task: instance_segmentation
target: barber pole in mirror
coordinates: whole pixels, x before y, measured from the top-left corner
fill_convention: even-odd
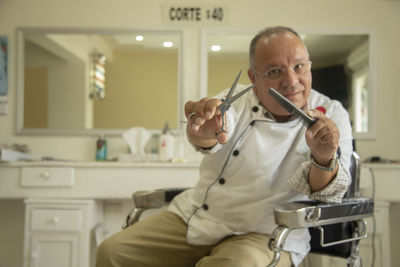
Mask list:
[[[105,68],[106,58],[104,55],[98,54],[94,54],[93,57],[93,67],[91,77],[92,90],[91,97],[95,96],[98,99],[104,99],[105,97]]]

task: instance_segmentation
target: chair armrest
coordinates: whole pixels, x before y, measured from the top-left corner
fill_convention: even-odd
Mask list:
[[[132,194],[133,201],[136,208],[150,209],[155,208],[159,208],[171,202],[174,197],[189,188],[171,188],[169,189],[159,189],[155,190],[137,191]]]
[[[285,226],[291,228],[305,228],[319,226],[335,223],[360,220],[373,215],[374,203],[371,198],[346,198],[340,203],[324,203],[316,201],[302,201],[286,203],[275,207],[274,210],[275,223],[281,226]]]
[[[149,209],[153,209],[160,208],[165,205],[172,201],[175,196],[188,189],[189,188],[171,188],[169,189],[162,189],[141,191],[137,191],[132,194],[132,198],[135,206],[128,214],[122,226],[123,230],[124,229],[137,222],[140,218],[143,212]]]

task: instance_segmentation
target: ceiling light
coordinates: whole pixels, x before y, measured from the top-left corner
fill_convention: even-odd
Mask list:
[[[219,45],[212,45],[211,48],[211,50],[216,52],[221,50],[221,46]]]
[[[138,35],[135,37],[136,41],[143,41],[144,37],[142,35]]]
[[[165,41],[164,43],[163,41],[163,46],[166,47],[172,47],[173,46],[173,42],[169,41]]]

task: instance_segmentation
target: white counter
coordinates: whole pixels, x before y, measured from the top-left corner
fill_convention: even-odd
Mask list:
[[[97,205],[101,205],[102,201],[97,200],[129,200],[133,191],[162,188],[185,187],[192,187],[198,179],[198,173],[199,163],[137,163],[115,162],[18,162],[14,163],[0,163],[0,200],[18,199],[33,199],[37,201],[44,198],[48,200],[48,205],[56,204],[58,199],[70,200],[72,207],[75,200],[83,199],[96,201]],[[393,231],[396,227],[390,225],[390,208],[393,203],[400,203],[400,164],[362,164],[361,177],[361,189],[365,197],[375,195],[375,220],[376,224],[375,241],[375,247],[376,253],[375,266],[389,266],[393,263],[399,262],[399,256],[392,251],[391,244],[397,243],[400,239],[399,235]],[[372,240],[373,220],[368,220],[369,239],[361,241],[361,253],[366,267],[370,265],[372,258]],[[320,266],[338,266],[337,261],[333,258],[322,262]],[[104,207],[104,216],[110,216],[112,204]],[[118,214],[117,219],[118,225],[125,214],[125,210],[122,215]]]
[[[132,192],[139,190],[144,190],[160,188],[183,187],[192,187],[198,179],[198,171],[199,163],[137,163],[115,162],[16,162],[12,163],[0,163],[0,199],[32,198],[36,197],[45,198],[77,198],[112,199],[125,199],[130,198]]]

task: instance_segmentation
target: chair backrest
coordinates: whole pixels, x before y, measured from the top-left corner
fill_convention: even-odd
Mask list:
[[[352,197],[356,197],[360,196],[359,188],[360,186],[360,175],[361,167],[359,155],[358,156],[357,152],[353,151],[352,153],[350,167],[350,173],[352,180],[352,181],[344,197],[347,198]]]

